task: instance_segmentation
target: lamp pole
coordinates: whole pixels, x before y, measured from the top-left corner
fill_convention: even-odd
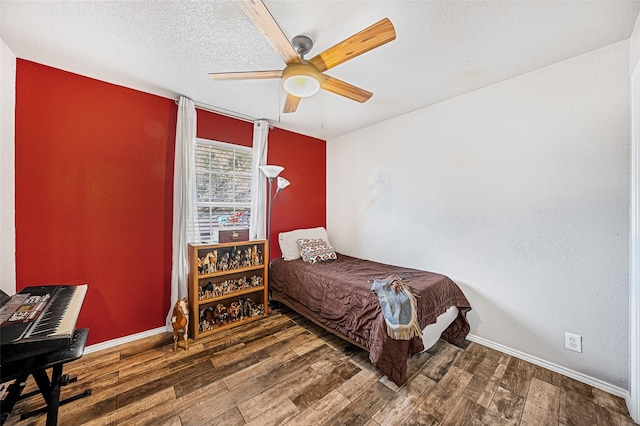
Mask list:
[[[268,198],[269,202],[268,215],[267,240],[268,240],[268,256],[271,257],[271,244],[270,246],[271,238],[271,224],[272,210],[273,202],[272,191],[272,187],[273,177],[268,177]],[[269,259],[266,260],[270,263]]]

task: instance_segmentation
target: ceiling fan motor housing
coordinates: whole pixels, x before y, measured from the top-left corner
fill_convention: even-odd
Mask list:
[[[313,45],[313,41],[309,37],[302,35],[298,35],[292,38],[292,44],[295,50],[301,58],[301,59],[312,49]]]

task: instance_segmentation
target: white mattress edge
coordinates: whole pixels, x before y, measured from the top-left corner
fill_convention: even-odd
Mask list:
[[[437,317],[436,322],[428,325],[423,329],[423,335],[422,339],[424,345],[425,351],[431,348],[438,340],[445,329],[455,320],[458,315],[459,311],[456,306],[450,306],[444,313]]]

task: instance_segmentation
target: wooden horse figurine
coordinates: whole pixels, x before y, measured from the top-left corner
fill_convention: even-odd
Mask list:
[[[179,332],[182,331],[185,344],[185,350],[188,350],[188,333],[189,315],[188,304],[186,299],[182,299],[177,301],[174,307],[173,312],[172,319],[171,317],[173,332],[173,350],[176,351],[177,349],[177,343],[179,336]]]

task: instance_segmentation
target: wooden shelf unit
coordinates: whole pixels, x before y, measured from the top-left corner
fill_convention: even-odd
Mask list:
[[[190,334],[194,339],[266,317],[268,313],[268,245],[266,240],[252,240],[239,242],[206,244],[189,244],[189,272],[188,281],[190,316]],[[200,260],[208,256],[210,265],[216,259],[216,266],[210,268],[206,265],[199,268]],[[248,305],[240,302],[249,298],[254,308],[249,316]],[[225,311],[219,310],[219,305],[224,305]],[[258,313],[261,304],[263,313]],[[240,315],[232,316],[239,311]]]

